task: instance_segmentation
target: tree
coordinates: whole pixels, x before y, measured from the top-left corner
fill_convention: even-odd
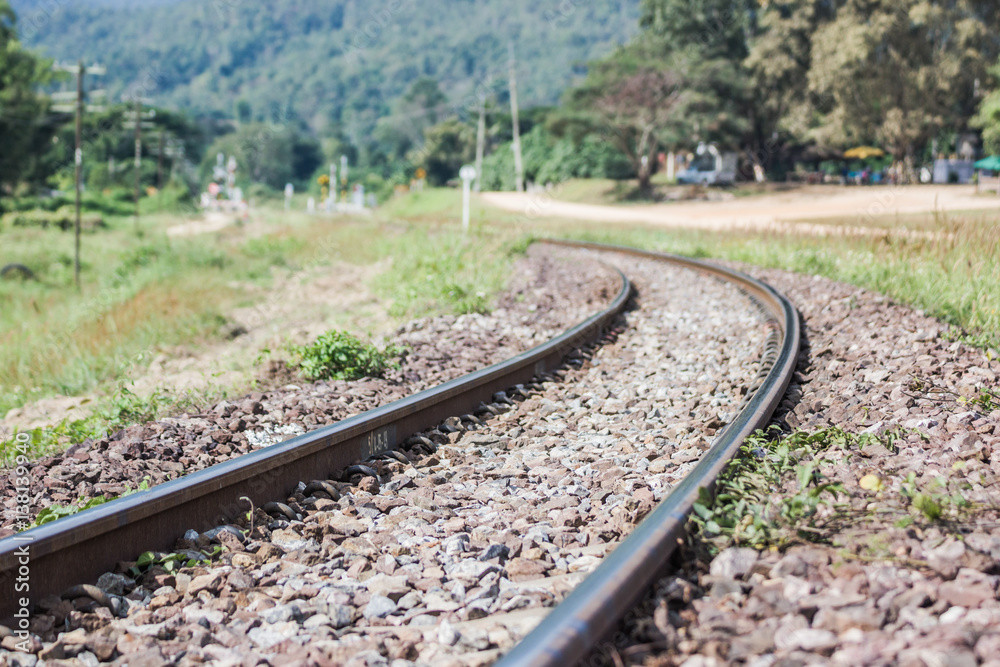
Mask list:
[[[304,187],[322,163],[322,153],[318,142],[302,134],[293,128],[263,123],[252,123],[239,127],[235,132],[216,139],[206,152],[201,169],[203,179],[209,177],[218,153],[235,158],[238,166],[238,177],[257,183],[262,183],[274,189],[281,189],[288,181]]]
[[[979,107],[978,112],[973,121],[973,125],[981,129],[984,147],[987,152],[995,155],[1000,153],[1000,87],[984,97]],[[996,80],[1000,81],[1000,60],[991,70],[991,73]]]
[[[675,110],[675,117],[683,118],[686,128],[680,135],[688,146],[707,140],[733,149],[747,143],[746,134],[749,128],[747,106],[754,100],[743,65],[755,27],[757,0],[643,0],[640,22],[644,32],[635,42],[646,60],[655,59],[664,67],[672,69],[684,79],[685,95],[684,105]]]
[[[46,117],[48,102],[35,91],[38,86],[52,79],[48,63],[39,59],[22,47],[17,37],[16,16],[6,0],[0,0],[0,188],[8,190],[34,171],[38,156],[53,131],[52,123]]]
[[[422,143],[424,130],[437,124],[446,111],[447,98],[441,90],[437,81],[428,77],[422,77],[413,84],[405,95],[398,100],[391,115],[381,118],[377,123],[374,134],[380,149],[390,160],[400,160]]]
[[[1000,10],[992,0],[898,0],[894,2],[872,2],[868,0],[843,0],[834,20],[820,26],[813,37],[809,86],[817,101],[818,121],[809,133],[822,144],[841,145],[876,142],[888,151],[906,176],[912,176],[914,155],[944,128],[963,129],[975,111],[975,81],[985,77],[987,65],[997,59]]]
[[[789,143],[805,141],[812,126],[813,107],[810,102],[809,75],[812,64],[812,36],[822,23],[833,19],[835,7],[826,0],[792,0],[782,5],[772,4],[763,7],[759,16],[757,34],[750,44],[749,52],[743,63],[749,79],[752,92],[746,107],[750,128],[748,139],[748,154],[752,164],[767,168],[772,164],[781,148]]]
[[[683,124],[682,114],[678,113],[684,102],[694,97],[686,89],[684,77],[676,70],[662,65],[656,59],[648,57],[641,43],[623,49],[608,59],[593,65],[583,85],[568,94],[569,115],[558,117],[550,124],[557,135],[583,135],[591,133],[599,136],[626,156],[638,177],[640,189],[648,189],[657,152],[661,146],[678,140],[678,130]]]
[[[411,154],[410,158],[413,163],[421,166],[426,170],[428,181],[433,185],[443,185],[456,176],[461,166],[470,162],[474,158],[475,134],[472,128],[453,117],[425,130],[423,148]]]

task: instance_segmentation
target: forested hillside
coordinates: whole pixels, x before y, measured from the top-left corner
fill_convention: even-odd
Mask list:
[[[508,38],[513,39],[519,62],[521,102],[526,106],[553,103],[584,69],[585,62],[611,50],[637,32],[638,0],[568,0],[544,2],[529,0],[387,0],[367,3],[361,0],[322,0],[306,3],[289,0],[147,0],[122,6],[108,0],[81,2],[43,2],[24,0],[12,3],[18,14],[23,43],[47,56],[62,60],[101,61],[109,67],[106,83],[114,96],[137,86],[157,104],[251,120],[305,120],[316,132],[340,125],[353,140],[370,131],[378,117],[391,113],[393,102],[421,77],[435,78],[453,106],[479,87],[505,94]]]

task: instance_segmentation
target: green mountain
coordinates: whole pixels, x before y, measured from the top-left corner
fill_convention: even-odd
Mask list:
[[[522,106],[551,104],[585,72],[585,62],[608,53],[638,31],[638,0],[384,0],[370,3],[360,0],[209,0],[148,0],[126,4],[111,0],[75,2],[15,1],[24,42],[52,59],[102,62],[109,72],[100,83],[115,97],[136,92],[158,104],[203,114],[253,120],[303,121],[319,133],[338,127],[357,140],[373,129],[378,118],[392,114],[395,101],[423,76],[437,79],[447,99],[447,111],[469,107],[482,91],[506,100],[508,46],[512,41],[517,58],[519,95]]]

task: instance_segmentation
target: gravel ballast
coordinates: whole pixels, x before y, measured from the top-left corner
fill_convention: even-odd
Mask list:
[[[352,382],[340,381],[318,382],[296,381],[283,387],[216,404],[202,414],[178,416],[128,427],[101,439],[70,447],[67,451],[29,464],[27,477],[32,481],[29,507],[33,514],[55,503],[63,505],[98,496],[116,497],[146,479],[151,487],[365,411],[498,362],[545,341],[605,306],[621,287],[616,273],[594,261],[579,267],[555,258],[546,246],[534,246],[516,265],[511,287],[499,297],[497,307],[488,315],[441,316],[416,320],[402,327],[390,342],[407,350],[400,368],[387,371],[385,377]],[[0,495],[3,499],[0,527],[0,538],[14,533],[18,508],[9,470],[0,469]]]
[[[87,598],[43,601],[48,610],[32,621],[38,637],[35,653],[15,659],[70,657],[76,664],[346,664],[351,665],[488,664],[509,648],[599,562],[696,462],[714,434],[732,417],[757,369],[766,330],[761,313],[735,287],[670,265],[605,253],[545,250],[572,262],[551,261],[552,266],[575,266],[577,276],[594,266],[594,257],[621,264],[639,292],[634,305],[602,342],[570,359],[561,371],[508,395],[497,395],[491,411],[472,421],[451,418],[397,458],[387,457],[345,479],[331,481],[333,493],[301,489],[285,500],[295,517],[274,518],[257,508],[250,536],[225,530],[184,536],[177,549],[223,547],[223,554],[213,562],[169,572],[155,567],[137,581],[110,574],[97,583],[110,597],[106,608]],[[306,390],[291,391],[267,413],[275,424],[288,423],[287,412],[299,412]],[[552,288],[551,310],[566,308],[560,291]]]
[[[712,558],[694,546],[677,576],[668,577],[590,658],[591,664],[796,666],[813,664],[937,666],[1000,665],[1000,495],[996,484],[1000,469],[1000,363],[982,351],[949,339],[948,326],[861,288],[781,271],[740,267],[786,293],[801,311],[806,337],[796,377],[777,422],[788,432],[797,429],[813,434],[834,428],[861,438],[846,448],[832,447],[802,460],[816,463],[820,481],[842,485],[813,519],[810,534],[751,549],[738,541]],[[774,507],[796,496],[801,487],[791,475],[770,499]]]

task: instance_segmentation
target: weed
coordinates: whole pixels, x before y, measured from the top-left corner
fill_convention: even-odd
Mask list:
[[[996,410],[1000,410],[1000,391],[985,389],[979,389],[977,395],[972,398],[959,397],[958,402],[969,407],[971,407],[984,414],[988,414]]]
[[[952,326],[941,336],[945,340],[955,342],[960,342],[966,345],[983,350],[990,361],[1000,358],[997,351],[1000,347],[1000,336],[982,332],[976,334],[970,333],[959,327]]]
[[[395,366],[393,359],[404,352],[394,345],[381,350],[372,344],[365,343],[353,335],[344,331],[332,330],[323,334],[311,345],[294,347],[293,352],[298,358],[292,363],[300,369],[304,377],[309,380],[354,380],[366,377],[381,377],[386,369]]]
[[[855,435],[833,428],[810,433],[798,431],[780,439],[770,439],[761,431],[748,438],[740,453],[719,479],[714,498],[703,490],[689,523],[697,545],[714,552],[735,544],[758,548],[783,548],[802,541],[830,544],[842,543],[852,535],[866,535],[859,548],[873,558],[891,557],[880,547],[879,534],[890,528],[905,529],[915,525],[935,524],[957,531],[961,524],[975,525],[977,511],[990,508],[969,501],[966,496],[972,485],[964,479],[941,476],[922,482],[914,471],[897,481],[872,471],[861,477],[856,486],[832,482],[820,473],[821,465],[843,466],[843,460],[855,453],[868,457],[863,450],[877,445],[895,454],[899,439],[914,435],[904,430]]]
[[[217,544],[211,551],[183,551],[171,553],[145,552],[139,556],[135,564],[127,570],[134,577],[139,577],[153,567],[161,567],[166,571],[172,573],[177,571],[183,567],[190,567],[210,563],[213,559],[222,554],[223,548]]]
[[[117,392],[91,415],[82,419],[65,419],[56,426],[45,428],[37,428],[26,431],[30,437],[28,445],[29,456],[35,458],[58,452],[70,445],[82,443],[88,439],[98,439],[127,425],[150,421],[158,417],[166,410],[175,405],[177,401],[163,394],[154,394],[148,397],[141,397],[124,387],[120,387]],[[4,450],[12,445],[13,440],[3,443]]]
[[[937,522],[947,518],[956,518],[964,510],[969,509],[971,505],[959,489],[953,489],[947,479],[943,477],[937,477],[923,488],[918,487],[915,473],[911,472],[900,486],[900,492],[903,497],[909,499],[911,508],[920,516],[930,522]]]
[[[818,470],[818,463],[814,458],[822,451],[831,447],[845,448],[855,437],[838,429],[831,429],[811,434],[798,432],[777,441],[762,431],[752,435],[741,448],[741,455],[732,461],[719,479],[715,497],[703,489],[691,515],[691,521],[700,539],[708,543],[711,548],[720,549],[730,544],[738,544],[761,548],[773,545],[780,546],[794,540],[816,541],[818,537],[815,520],[820,509],[845,491],[841,484],[827,481]],[[775,490],[784,487],[792,476],[796,481],[795,493],[775,499]]]
[[[88,499],[82,499],[68,505],[53,504],[45,508],[38,513],[30,527],[32,528],[46,524],[104,504],[119,497],[123,497],[149,489],[149,478],[147,477],[133,490],[127,484],[125,490],[120,496],[110,496],[102,495]]]

